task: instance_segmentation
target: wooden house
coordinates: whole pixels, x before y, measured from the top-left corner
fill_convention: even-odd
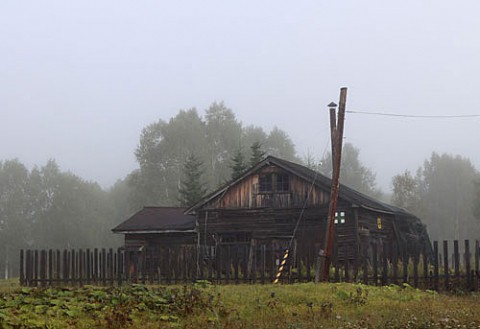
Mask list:
[[[205,247],[206,256],[220,246],[237,245],[250,246],[250,252],[261,246],[270,250],[278,260],[284,249],[295,247],[298,252],[310,252],[323,246],[332,180],[304,166],[274,157],[269,156],[236,179],[202,199],[186,210],[184,214],[195,215],[199,239],[198,244]],[[396,246],[401,250],[408,251],[409,247],[420,244],[430,247],[429,240],[425,227],[418,218],[402,209],[381,202],[341,184],[335,220],[336,246],[345,246],[345,252],[340,258],[352,260],[368,256],[372,244]]]
[[[194,216],[184,214],[186,208],[170,207],[145,207],[111,230],[115,233],[125,235],[125,248],[132,251],[147,248],[151,249],[156,247],[178,245],[193,245],[197,240],[196,220]]]

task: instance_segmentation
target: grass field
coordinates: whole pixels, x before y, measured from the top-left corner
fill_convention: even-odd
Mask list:
[[[407,286],[372,287],[356,284],[299,284],[278,286],[262,285],[215,286],[205,281],[185,286],[147,286],[135,285],[118,288],[105,288],[95,287],[42,289],[20,288],[15,281],[0,281],[0,328],[217,328],[287,328],[291,329],[314,328],[480,328],[480,295],[443,295],[428,291],[420,291]]]

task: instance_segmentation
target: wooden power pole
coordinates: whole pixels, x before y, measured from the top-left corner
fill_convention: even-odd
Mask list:
[[[329,277],[329,270],[333,252],[334,240],[334,222],[337,205],[340,182],[339,184],[342,149],[346,100],[347,92],[347,88],[343,87],[340,91],[338,118],[336,116],[336,104],[332,102],[328,105],[330,110],[330,121],[332,152],[332,174],[330,200],[326,226],[325,229],[324,248],[320,250],[318,255],[315,276],[315,281],[317,284],[320,280],[327,281]]]

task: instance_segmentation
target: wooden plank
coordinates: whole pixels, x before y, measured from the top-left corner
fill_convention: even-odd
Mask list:
[[[403,250],[403,255],[402,259],[403,265],[403,283],[408,283],[408,271],[409,257],[407,248],[405,247]]]
[[[46,279],[46,266],[47,268],[46,259],[46,252],[45,250],[41,250],[40,253],[40,285],[41,287],[45,287],[47,282]]]
[[[86,284],[89,285],[90,285],[91,281],[91,252],[89,248],[87,248],[85,258],[86,256]]]
[[[23,286],[25,285],[24,265],[24,251],[22,248],[20,251],[20,262],[19,266],[20,266],[19,271],[20,279],[19,277],[20,283],[20,285]]]
[[[261,283],[264,284],[266,283],[266,245],[264,244],[262,244],[261,249]]]
[[[433,243],[434,257],[434,288],[437,292],[439,289],[439,264],[438,245],[438,241],[434,241]]]
[[[38,270],[39,262],[39,255],[38,250],[35,250],[34,253],[34,282],[34,286],[37,286],[38,284],[39,274]]]
[[[57,287],[58,286],[60,286],[61,278],[61,253],[59,249],[57,249],[56,252],[56,260],[55,264],[56,268],[55,279]]]
[[[309,249],[307,252],[306,260],[305,258],[306,264],[306,278],[307,282],[311,282],[312,281],[311,270],[311,252]]]
[[[423,272],[424,288],[427,289],[431,289],[431,287],[429,287],[429,264],[426,246],[424,243],[422,250],[422,256]]]
[[[109,278],[110,286],[113,286],[114,284],[115,278],[114,274],[115,270],[114,263],[114,258],[113,249],[111,248],[110,247],[108,252],[109,264]]]
[[[270,246],[270,256],[269,258],[270,262],[270,266],[266,267],[269,269],[270,279],[270,283],[272,283],[274,281],[278,267],[276,263],[277,261],[276,257],[274,248],[274,244],[273,241],[271,241]],[[279,263],[281,261],[279,260],[278,260]]]
[[[189,257],[187,249],[184,246],[181,250],[181,252],[183,255],[183,261],[181,265],[184,265],[182,266],[183,270],[183,282],[187,284],[189,275],[188,270],[188,262],[190,257]]]
[[[413,286],[416,288],[418,288],[418,278],[419,280],[418,274],[419,256],[419,252],[418,245],[415,245],[415,247],[413,257],[413,277],[414,281]]]
[[[335,243],[334,245],[333,256],[334,274],[334,282],[340,282],[340,263],[338,255],[339,251],[338,249],[339,249],[338,243]]]
[[[476,240],[475,243],[475,250],[474,254],[475,260],[474,259],[475,265],[475,272],[476,282],[475,289],[477,292],[480,286],[479,284],[480,272],[480,244],[479,240]]]
[[[93,260],[92,273],[94,285],[97,285],[99,281],[99,261],[98,248],[94,248],[93,256]]]
[[[391,251],[390,251],[392,262],[392,280],[391,280],[394,285],[398,285],[398,245],[395,241],[391,246]]]
[[[239,246],[237,245],[236,244],[233,248],[233,257],[234,275],[234,283],[237,284],[239,283]]]
[[[258,261],[257,253],[258,249],[256,245],[250,248],[250,252],[252,252],[252,256],[248,259],[252,258],[252,266],[251,281],[254,285],[255,284],[257,279]]]
[[[362,278],[363,284],[368,285],[369,281],[368,270],[368,257],[366,253],[366,251],[364,255],[362,258],[362,266],[363,276],[362,274],[363,280]]]
[[[475,253],[474,251],[475,259],[475,270],[478,277],[480,274],[480,241],[478,240],[476,240],[475,243]]]
[[[63,283],[64,285],[68,285],[69,275],[69,270],[68,272],[69,266],[69,261],[68,254],[68,250],[64,249],[63,252],[63,263],[62,261],[63,269]]]
[[[154,282],[154,261],[155,253],[153,249],[152,248],[149,252],[149,256],[148,273],[148,281],[151,286]]]
[[[123,282],[122,281],[124,269],[123,262],[124,258],[123,257],[122,250],[123,249],[119,248],[117,250],[117,284],[120,288],[121,287]]]
[[[378,260],[377,253],[377,245],[378,244],[374,243],[372,245],[372,257],[373,263],[372,261],[373,269],[373,281],[375,286],[378,285],[378,265],[377,258]]]
[[[101,281],[103,286],[106,286],[106,282],[107,280],[106,275],[107,271],[106,257],[106,249],[102,247],[101,252],[100,264],[101,272]]]
[[[166,262],[166,266],[165,270],[166,276],[166,280],[167,284],[170,284],[171,282],[171,272],[171,250],[172,249],[168,248],[166,250],[166,256],[167,256],[165,260]]]
[[[248,265],[249,259],[249,254],[250,246],[248,245],[244,245],[242,250],[243,258],[242,265],[243,283],[248,283],[249,281]]]
[[[49,286],[53,286],[53,270],[54,256],[53,251],[54,250],[50,249],[48,251],[48,274]]]
[[[467,284],[467,288],[469,291],[472,290],[472,281],[473,277],[471,273],[471,262],[470,257],[471,259],[469,240],[465,240],[464,242],[465,252],[464,250],[465,266],[465,271]]]
[[[450,286],[449,279],[450,279],[449,270],[449,264],[448,253],[449,255],[448,248],[448,241],[444,240],[443,243],[444,264],[444,285],[446,290],[449,290]]]
[[[83,286],[84,276],[84,253],[82,249],[79,249],[78,254],[78,283],[81,288]]]
[[[384,241],[382,245],[382,280],[381,278],[382,284],[383,286],[388,285],[388,254],[387,243]]]
[[[459,244],[458,240],[454,240],[454,273],[457,283],[459,282],[460,274],[460,259],[459,248]]]

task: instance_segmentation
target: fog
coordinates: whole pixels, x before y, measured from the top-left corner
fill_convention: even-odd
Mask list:
[[[244,1],[240,2],[196,1],[167,2],[149,1],[86,1],[70,2],[2,1],[0,5],[0,159],[17,158],[29,166],[40,165],[53,157],[62,168],[107,187],[136,168],[134,153],[142,128],[160,118],[167,120],[181,109],[196,107],[201,113],[214,101],[224,101],[244,124],[254,124],[269,129],[276,125],[287,132],[296,145],[299,156],[309,153],[320,159],[329,142],[327,103],[338,101],[339,87],[348,86],[347,110],[419,115],[480,114],[480,101],[475,90],[480,84],[479,1],[404,1],[396,3],[381,1],[305,1],[298,3],[283,1]],[[439,119],[402,118],[346,113],[345,140],[360,148],[362,161],[376,172],[378,184],[388,192],[392,176],[407,169],[416,170],[433,151],[464,155],[479,169],[480,117]]]

